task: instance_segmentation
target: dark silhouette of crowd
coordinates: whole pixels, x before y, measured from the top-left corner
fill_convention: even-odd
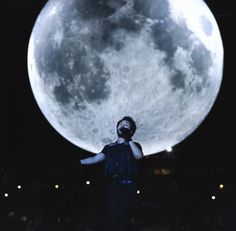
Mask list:
[[[104,206],[104,179],[101,172],[102,166],[91,167],[85,169],[69,168],[27,168],[15,170],[11,169],[1,169],[1,176],[0,185],[1,190],[0,213],[0,230],[5,231],[50,231],[54,230],[61,231],[96,231],[101,229],[107,220],[107,212]],[[144,160],[143,172],[137,201],[130,221],[130,231],[152,231],[156,230],[167,231],[185,230],[190,231],[229,231],[234,230],[234,226],[233,222],[235,214],[235,183],[233,177],[235,173],[234,169],[181,168],[161,169],[150,168],[149,163],[156,159],[151,157],[148,159]],[[219,190],[219,184],[224,182],[224,188]],[[20,182],[22,188],[18,190],[17,186]],[[8,196],[4,197],[4,192],[8,192]],[[214,194],[215,200],[211,199]],[[58,187],[54,187],[57,183]]]

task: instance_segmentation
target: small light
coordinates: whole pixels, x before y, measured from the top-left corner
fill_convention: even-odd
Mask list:
[[[223,189],[224,187],[223,183],[222,185],[221,183],[219,186],[220,189]]]
[[[140,194],[140,190],[137,190],[137,194]]]
[[[17,188],[20,189],[22,188],[21,185],[18,185]]]
[[[86,185],[90,185],[90,181],[86,181]]]
[[[171,172],[171,170],[169,169],[161,169],[161,174],[164,175],[169,175]]]
[[[4,196],[7,197],[9,196],[8,193],[5,193]]]
[[[57,190],[59,187],[59,185],[56,184],[55,187]]]
[[[214,196],[211,197],[213,201],[214,200],[217,198]]]
[[[26,216],[22,216],[21,219],[24,223],[25,222],[27,221],[27,217]]]
[[[167,147],[166,150],[167,152],[171,152],[173,150],[172,147]]]
[[[12,212],[9,212],[8,216],[11,218],[11,217],[15,216],[15,211],[10,211]]]

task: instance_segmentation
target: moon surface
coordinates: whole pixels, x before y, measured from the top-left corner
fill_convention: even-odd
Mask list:
[[[28,51],[28,72],[32,91],[37,103],[43,114],[56,131],[73,144],[85,150],[95,153],[100,152],[104,145],[116,141],[116,123],[124,116],[128,115],[133,117],[137,125],[137,130],[132,139],[141,143],[145,155],[155,154],[179,143],[195,131],[211,110],[219,91],[222,80],[223,66],[223,46],[220,32],[216,20],[207,5],[201,0],[119,0],[49,0],[40,13],[33,28],[29,42]]]

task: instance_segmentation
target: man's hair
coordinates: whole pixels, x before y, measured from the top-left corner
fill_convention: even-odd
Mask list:
[[[136,124],[132,117],[128,116],[124,116],[122,119],[117,122],[117,126],[115,127],[118,127],[119,123],[124,120],[125,120],[129,122],[130,122],[131,126],[131,127],[132,134],[134,134],[136,130]]]

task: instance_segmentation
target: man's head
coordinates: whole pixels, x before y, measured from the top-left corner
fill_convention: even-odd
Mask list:
[[[135,132],[136,130],[136,124],[132,117],[128,116],[123,117],[121,120],[120,119],[117,123],[117,132],[118,136],[126,138],[131,138]]]

